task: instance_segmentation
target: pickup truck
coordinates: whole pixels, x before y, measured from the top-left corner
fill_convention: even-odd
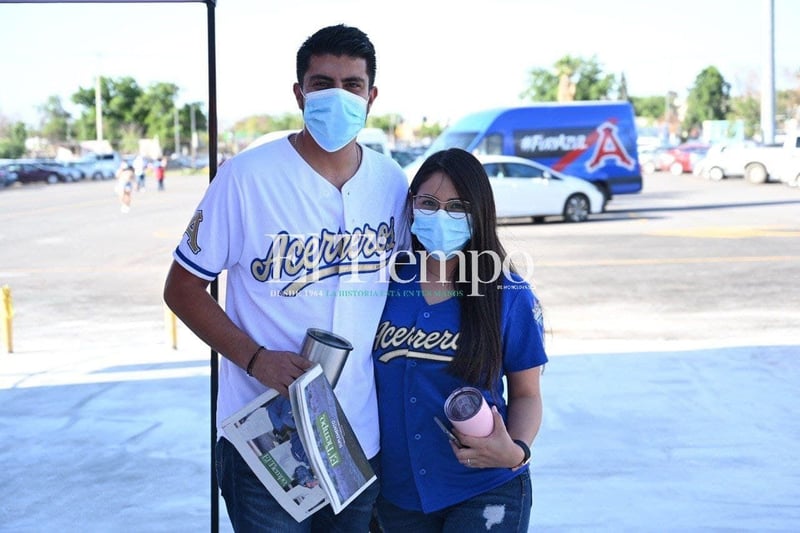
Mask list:
[[[800,133],[787,137],[784,146],[784,150],[783,157],[774,170],[774,176],[782,182],[793,187],[800,187]]]
[[[800,173],[800,132],[787,135],[783,144],[764,145],[749,141],[717,144],[711,147],[703,160],[699,161],[694,170],[695,174],[714,180],[719,180],[734,176],[742,176],[750,182],[756,184],[765,183],[769,181],[783,181],[788,184],[796,184]]]

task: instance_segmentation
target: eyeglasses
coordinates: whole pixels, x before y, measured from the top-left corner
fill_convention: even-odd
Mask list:
[[[432,215],[442,207],[452,218],[459,219],[466,217],[470,209],[470,202],[459,199],[452,199],[442,202],[433,196],[425,194],[421,194],[413,196],[413,208],[421,211],[427,215]]]

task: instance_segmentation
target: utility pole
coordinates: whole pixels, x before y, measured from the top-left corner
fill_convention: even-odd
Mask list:
[[[176,104],[174,107],[174,142],[175,144],[174,153],[176,156],[180,156],[180,133],[179,114],[179,110]]]
[[[765,36],[763,46],[762,73],[761,115],[760,113],[762,136],[762,142],[766,144],[774,143],[775,133],[775,74],[774,51],[774,0],[762,0],[764,12],[763,29]]]
[[[95,96],[96,130],[96,141],[103,141],[103,131],[102,108],[101,78],[101,77],[98,73],[95,82]]]
[[[192,103],[190,108],[191,112],[190,118],[191,136],[191,162],[192,168],[195,168],[196,162],[196,153],[198,145],[198,141],[196,129],[196,119],[195,114],[196,108],[196,104]]]

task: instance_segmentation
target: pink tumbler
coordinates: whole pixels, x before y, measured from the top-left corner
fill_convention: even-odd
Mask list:
[[[473,387],[463,387],[453,391],[446,400],[444,406],[445,414],[455,428],[465,434],[480,437],[488,436],[494,428],[492,412],[481,392]]]

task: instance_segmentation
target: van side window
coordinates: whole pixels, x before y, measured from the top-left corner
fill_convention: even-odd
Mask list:
[[[485,139],[485,154],[496,154],[500,155],[503,154],[503,134],[498,133],[488,135]]]
[[[503,135],[500,133],[495,133],[487,135],[481,139],[478,145],[473,150],[473,154],[478,155],[503,155]]]

